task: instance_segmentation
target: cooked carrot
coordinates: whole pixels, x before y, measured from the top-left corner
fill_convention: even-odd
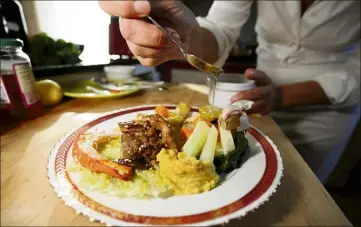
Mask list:
[[[87,138],[84,136],[80,136],[74,144],[72,152],[73,157],[77,159],[82,166],[88,169],[93,172],[105,173],[106,174],[112,176],[121,180],[131,180],[133,176],[133,168],[125,165],[118,164],[112,161],[103,159],[100,155],[94,155],[94,148],[92,147],[81,145],[86,144]]]
[[[181,135],[184,140],[186,140],[190,137],[193,132],[194,129],[183,127],[181,129]]]
[[[155,109],[155,112],[159,115],[166,118],[169,117],[169,113],[167,108],[165,106],[161,105],[159,107],[158,105]]]

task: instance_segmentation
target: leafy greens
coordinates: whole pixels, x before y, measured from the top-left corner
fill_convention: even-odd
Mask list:
[[[217,173],[220,174],[224,173],[228,173],[237,168],[240,168],[245,161],[249,158],[250,149],[249,148],[248,141],[245,137],[245,136],[244,132],[238,132],[234,135],[235,149],[235,150],[225,155],[222,155],[215,157],[214,162],[213,162],[216,168]]]
[[[34,36],[30,39],[30,50],[28,54],[34,66],[46,66],[57,65],[76,64],[82,61],[79,57],[83,49],[83,45],[77,45],[73,43],[64,41],[63,39],[59,39],[55,40],[47,35],[46,33],[41,33]]]

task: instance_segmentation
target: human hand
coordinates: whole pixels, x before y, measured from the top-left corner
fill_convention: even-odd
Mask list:
[[[246,69],[245,76],[250,80],[254,80],[257,86],[256,88],[246,91],[242,91],[231,97],[231,103],[235,102],[239,100],[248,100],[255,101],[251,109],[246,112],[249,113],[269,114],[271,111],[280,106],[281,101],[281,97],[280,93],[269,77],[262,71],[254,69]]]
[[[138,1],[99,1],[101,8],[109,14],[119,17],[120,32],[125,39],[129,48],[140,63],[146,66],[155,66],[167,61],[179,59],[183,58],[182,54],[173,42],[154,25],[139,18],[150,15],[167,30],[174,39],[179,42],[186,52],[191,48],[192,42],[196,42],[197,37],[199,37],[200,27],[193,13],[180,1],[171,0],[171,1]]]

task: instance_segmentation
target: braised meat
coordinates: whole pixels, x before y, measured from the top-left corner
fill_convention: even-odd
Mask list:
[[[144,115],[139,117],[134,121],[122,123],[119,123],[121,134],[121,158],[118,162],[122,164],[126,164],[134,166],[138,168],[149,168],[155,164],[156,156],[162,148],[173,149],[176,151],[177,147],[172,136],[172,127],[164,118],[158,115]]]

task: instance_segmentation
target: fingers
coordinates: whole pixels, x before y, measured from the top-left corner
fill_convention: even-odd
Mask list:
[[[246,91],[242,91],[231,97],[231,103],[235,102],[239,100],[249,100],[254,102],[251,109],[246,112],[250,114],[256,113],[265,114],[269,114],[271,111],[272,103],[272,99],[274,92],[274,88],[270,79],[264,72],[259,70],[253,69],[246,69],[245,75],[249,80],[254,80],[258,87]]]
[[[141,20],[129,19],[120,18],[119,23],[120,32],[125,39],[130,42],[139,45],[149,47],[168,47],[174,45],[168,37],[164,34],[154,25]]]
[[[268,94],[271,92],[272,88],[271,86],[261,86],[263,87],[258,87],[250,90],[244,91],[242,91],[231,97],[231,101],[232,103],[237,101],[240,100],[247,100],[254,101],[262,99],[267,98]]]
[[[170,52],[174,51],[175,48],[173,47],[158,48],[156,47],[147,47],[138,45],[133,43],[129,41],[127,41],[127,44],[132,53],[136,56],[139,56],[145,58],[153,58],[165,55]]]
[[[250,68],[252,69],[247,69],[245,72],[245,76],[250,80],[254,80],[257,86],[262,86],[270,84],[271,82],[270,78],[267,75],[267,74],[262,71],[254,69]]]
[[[115,1],[103,1],[99,0],[99,6],[107,13],[119,17],[119,28],[122,35],[127,42],[129,48],[140,63],[146,66],[155,66],[169,60],[173,60],[181,58],[182,56],[174,43],[154,25],[141,19],[141,17],[144,17],[150,14],[151,8],[153,13],[157,13],[161,15],[173,8],[177,8],[174,2],[162,1],[142,1],[138,0],[128,1],[123,0]],[[176,30],[168,28],[165,28],[172,37],[180,43],[180,36]],[[172,21],[172,17],[165,19]]]
[[[262,114],[268,114],[270,113],[270,109],[268,103],[269,102],[265,99],[261,99],[253,103],[252,108],[246,112],[248,113],[246,114],[253,114],[257,113]]]
[[[144,58],[155,58],[163,56],[170,57],[168,58],[176,57],[177,51],[179,52],[177,48],[172,46],[170,47],[162,47],[164,48],[158,47],[147,47],[138,45],[131,42],[127,41],[128,46],[130,50],[136,56],[138,56]]]
[[[139,56],[135,56],[140,63],[145,66],[156,66],[168,60],[168,58],[167,57],[163,55],[164,56],[160,56],[152,58],[144,58]]]
[[[140,0],[134,1],[105,1],[99,0],[99,4],[101,7],[105,12],[114,16],[118,16],[124,18],[139,18],[145,16],[149,14],[151,10],[151,6],[149,2],[147,1],[138,1]]]
[[[141,53],[141,55],[138,55],[134,54],[134,55],[142,65],[147,66],[156,66],[162,63],[167,61],[176,59],[180,59],[182,56],[178,49],[174,49],[170,50],[164,50],[164,53],[157,55],[156,53],[154,57],[146,57],[146,55]],[[154,50],[148,50],[151,52]]]
[[[120,18],[119,23],[120,30],[122,35],[126,40],[129,48],[134,55],[140,62],[142,64],[146,66],[155,66],[160,64],[168,60],[173,60],[183,58],[180,52],[177,48],[175,44],[154,25],[141,20],[135,19],[128,19]],[[179,41],[179,36],[177,32],[172,29],[166,28],[169,33],[177,40]]]

